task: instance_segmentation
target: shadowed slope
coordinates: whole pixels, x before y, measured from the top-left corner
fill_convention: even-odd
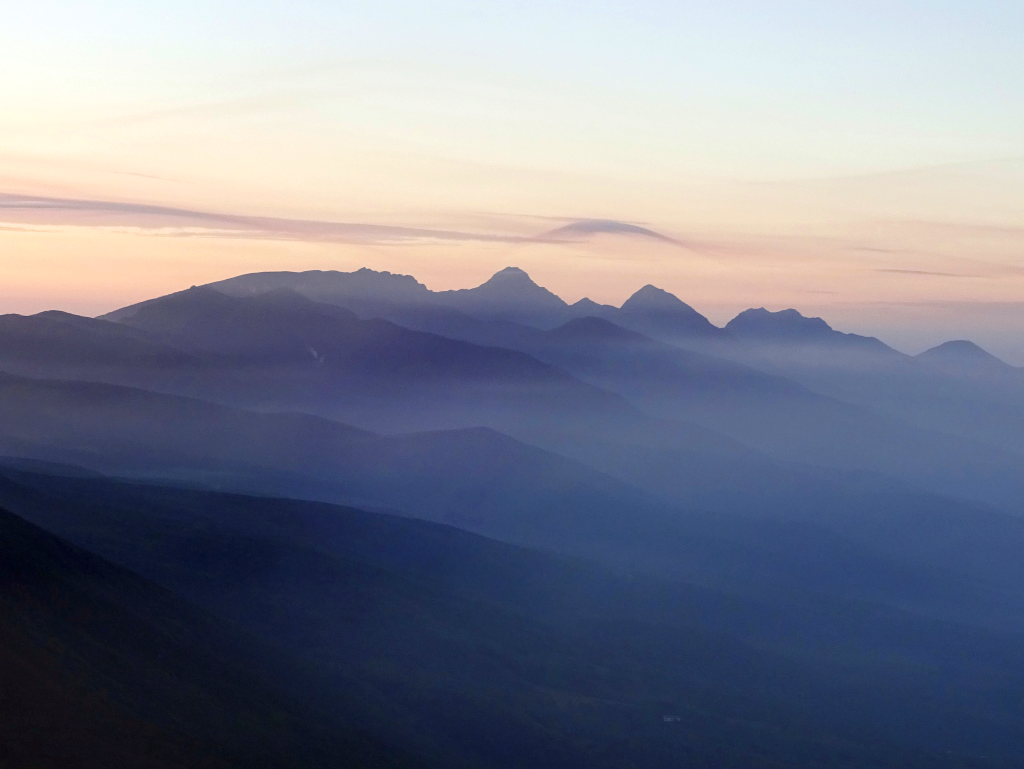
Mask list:
[[[203,767],[398,766],[371,740],[342,734],[327,721],[290,701],[246,668],[258,659],[249,639],[222,627],[210,616],[196,611],[162,588],[64,542],[0,508],[0,689],[3,701],[0,735],[4,766],[17,767]]]
[[[637,557],[658,542],[642,529],[630,532],[630,520],[642,519],[663,529],[672,516],[672,505],[582,465],[484,428],[403,436],[385,437],[312,416],[293,414],[257,414],[195,400],[102,384],[29,380],[0,375],[0,454],[83,465],[102,472],[178,479],[192,483],[223,484],[227,488],[323,499],[354,501],[453,523],[508,540],[548,547],[558,546],[620,559]]]
[[[0,327],[0,365],[28,374],[62,378],[86,378],[140,386],[259,409],[308,411],[378,430],[393,431],[486,425],[571,423],[600,417],[611,420],[636,418],[625,403],[521,352],[480,346],[403,328],[383,320],[362,321],[345,309],[313,302],[288,289],[238,299],[207,289],[193,289],[143,304],[119,325],[127,327],[121,357],[110,361],[97,349],[91,368],[83,362],[65,362],[59,352],[47,353],[47,339],[73,334],[83,338],[78,358],[85,358],[97,345],[77,325],[56,323],[45,317],[23,318]],[[131,337],[142,334],[150,349],[164,353],[158,365],[134,349],[142,343]],[[40,350],[33,359],[27,351],[34,348]]]
[[[584,381],[621,396],[637,408],[658,419],[698,424],[711,434],[723,435],[780,460],[889,474],[927,490],[984,501],[1018,514],[1024,493],[1024,459],[984,440],[990,429],[961,437],[927,429],[938,424],[921,425],[815,393],[790,379],[755,368],[768,360],[749,356],[740,362],[699,353],[653,340],[601,318],[579,318],[548,332],[464,318],[424,315],[414,319],[420,327],[485,344],[505,344],[565,370]],[[826,360],[836,362],[835,375],[855,384],[865,357],[876,359],[875,348],[881,348],[885,366],[914,365],[912,360],[875,341],[853,338],[855,361],[830,357],[835,348],[799,346],[802,355],[812,350],[820,373]],[[620,429],[618,435],[591,435],[590,439],[623,445],[638,442]],[[567,444],[552,437],[542,445],[565,452]],[[690,451],[701,451],[696,439],[684,448]],[[527,432],[518,436],[534,441]]]
[[[847,596],[856,595],[973,622],[987,610],[991,624],[1006,626],[1021,600],[1015,587],[1001,605],[992,585],[1013,585],[1012,570],[973,583],[982,573],[970,558],[947,573],[941,563],[907,557],[915,539],[911,526],[894,523],[897,536],[876,533],[877,525],[859,526],[858,505],[870,504],[873,511],[894,511],[896,523],[910,510],[926,524],[936,500],[869,478],[863,490],[841,477],[831,479],[808,469],[776,465],[754,454],[737,458],[687,455],[670,449],[585,442],[560,447],[609,474],[484,428],[386,437],[302,414],[256,414],[203,402],[99,384],[43,382],[13,379],[0,388],[0,454],[83,465],[103,472],[249,492],[358,504],[451,524],[507,541],[597,559],[614,566],[719,584],[783,585]],[[955,502],[945,505],[962,518],[974,514],[968,506]],[[1003,556],[991,562],[998,572],[1007,561]],[[955,557],[955,543],[940,542]]]
[[[411,738],[427,752],[482,767],[672,767],[680,765],[735,767],[872,767],[961,766],[962,760],[941,751],[962,750],[1012,756],[1024,749],[1014,724],[1020,652],[1016,637],[977,632],[854,603],[831,604],[776,596],[767,604],[634,576],[628,580],[593,566],[509,547],[450,528],[332,506],[76,479],[51,480],[20,474],[16,483],[0,480],[0,488],[28,516],[147,575],[262,637],[298,653],[318,672],[321,686],[310,691],[317,701],[347,713],[345,690],[383,692],[403,720],[389,723],[367,714],[366,727]],[[679,715],[678,727],[664,725],[665,712]]]

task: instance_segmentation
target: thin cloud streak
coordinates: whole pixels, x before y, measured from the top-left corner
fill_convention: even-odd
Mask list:
[[[200,225],[180,234],[216,237],[249,237],[387,245],[388,243],[432,240],[521,243],[538,241],[538,239],[489,233],[475,233],[450,230],[314,220],[235,215],[148,204],[67,198],[54,198],[0,193],[0,216],[10,221],[12,214],[26,215],[35,223],[58,225],[127,226],[156,232],[166,228],[167,219],[176,222],[175,229],[181,231],[187,224]]]
[[[963,274],[931,271],[907,269],[883,268],[878,268],[874,272],[913,275],[946,277],[965,278],[982,278],[987,276],[972,274]]]
[[[156,235],[188,237],[247,238],[317,242],[333,242],[368,245],[409,244],[419,241],[486,242],[524,245],[533,244],[567,245],[587,241],[598,235],[613,235],[657,241],[694,251],[722,251],[722,244],[680,240],[637,225],[613,220],[581,219],[559,228],[534,236],[320,220],[228,214],[144,203],[0,193],[0,219],[9,223],[50,226],[83,226],[131,229]]]

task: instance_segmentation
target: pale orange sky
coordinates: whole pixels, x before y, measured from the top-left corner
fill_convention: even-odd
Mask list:
[[[268,2],[255,9],[230,0],[186,1],[172,15],[146,3],[45,1],[13,10],[0,31],[0,310],[27,313],[56,308],[93,315],[156,295],[250,271],[371,268],[412,274],[433,289],[473,286],[507,265],[518,266],[570,302],[584,296],[616,305],[645,283],[663,286],[721,324],[747,306],[794,307],[850,331],[872,333],[911,353],[954,336],[971,338],[1015,363],[1024,362],[1024,107],[1018,96],[1024,86],[1024,14],[1003,3],[949,3],[926,11],[912,3],[779,3],[727,2],[713,10],[656,2],[596,2],[585,16],[569,3],[472,4],[443,0],[426,13],[415,4],[389,0],[376,5]],[[582,242],[535,242],[535,235],[587,217],[640,224],[683,244],[604,234]]]

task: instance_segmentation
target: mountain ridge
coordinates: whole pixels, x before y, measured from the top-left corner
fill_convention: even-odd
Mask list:
[[[902,355],[876,338],[836,331],[820,317],[808,317],[793,309],[771,312],[762,307],[745,310],[727,323],[725,328],[741,340],[749,344],[801,345],[819,345],[864,350],[876,354]]]
[[[104,767],[113,765],[161,768],[264,766],[335,766],[338,760],[364,762],[367,766],[396,767],[408,760],[365,737],[322,718],[313,710],[296,704],[259,669],[269,660],[252,647],[255,639],[229,627],[158,585],[53,535],[0,507],[0,677],[3,681],[4,713],[0,729],[5,765],[41,767]]]

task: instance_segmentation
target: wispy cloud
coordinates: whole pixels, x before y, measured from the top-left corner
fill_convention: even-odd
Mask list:
[[[580,219],[555,229],[534,235],[389,225],[278,217],[249,216],[132,202],[0,193],[0,222],[31,227],[84,226],[123,230],[162,236],[266,239],[377,245],[441,242],[483,242],[517,244],[569,244],[585,242],[598,235],[609,234],[647,239],[701,252],[729,250],[722,244],[677,239],[638,225],[614,220]]]
[[[888,268],[877,268],[875,272],[912,275],[931,276],[965,278],[976,278],[987,277],[980,275],[943,272],[920,270]]]
[[[544,234],[544,238],[555,240],[583,240],[598,235],[606,234],[621,235],[651,239],[686,247],[685,243],[647,228],[629,223],[604,219],[586,219],[570,223],[558,228],[551,230]]]
[[[501,234],[373,224],[276,217],[247,216],[130,202],[31,196],[0,193],[0,220],[31,225],[75,225],[137,228],[153,234],[218,237],[238,237],[373,244],[406,243],[417,241],[464,241],[520,243],[532,242],[536,239]]]

